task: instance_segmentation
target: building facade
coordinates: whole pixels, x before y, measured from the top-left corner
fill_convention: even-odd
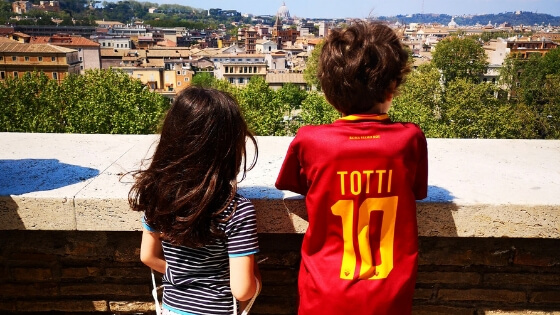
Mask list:
[[[50,78],[60,82],[66,77],[71,74],[79,74],[81,62],[77,50],[48,44],[25,44],[14,42],[0,42],[0,80],[4,80],[9,77],[18,78],[28,73],[35,71],[44,73]]]

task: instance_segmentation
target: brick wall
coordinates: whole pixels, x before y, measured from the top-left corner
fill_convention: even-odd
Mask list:
[[[151,302],[149,270],[137,261],[141,234],[137,232],[17,231],[0,231],[0,313],[58,311],[64,313],[86,312],[111,313],[149,313],[153,306]],[[420,263],[414,306],[414,314],[540,314],[560,314],[560,239],[435,238],[421,237],[420,242]],[[291,234],[260,234],[261,250],[258,259],[268,258],[260,265],[264,283],[263,290],[254,307],[252,314],[294,314],[297,303],[297,275],[301,235]]]

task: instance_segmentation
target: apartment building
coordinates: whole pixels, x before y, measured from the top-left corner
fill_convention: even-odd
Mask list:
[[[552,49],[557,48],[559,44],[548,39],[543,38],[537,39],[530,38],[523,38],[512,41],[507,41],[507,48],[510,49],[511,53],[515,55],[521,59],[528,59],[531,54],[539,54],[544,55]]]
[[[89,69],[100,69],[101,65],[100,44],[86,38],[79,36],[65,35],[61,34],[50,36],[41,36],[31,37],[30,43],[35,44],[50,44],[71,49],[74,49],[78,51],[78,57],[81,62],[80,67],[80,73],[82,74]]]
[[[92,40],[98,43],[101,49],[102,48],[125,49],[131,49],[132,47],[132,42],[130,37],[128,36],[94,36],[93,35]]]
[[[25,14],[32,10],[38,10],[48,12],[60,12],[60,6],[58,1],[40,1],[38,5],[34,5],[31,1],[14,1],[12,4],[12,12],[19,14]]]
[[[26,73],[36,71],[40,71],[46,74],[50,78],[60,82],[70,74],[79,74],[81,62],[79,59],[79,55],[77,50],[49,44],[26,44],[9,41],[0,41],[0,80],[4,80],[8,77],[22,77]]]
[[[267,73],[267,66],[264,54],[238,54],[234,55],[228,54],[219,54],[211,57],[211,58],[215,65],[214,76],[218,79],[225,79],[232,84],[242,86],[247,84],[250,80],[252,78],[256,76],[265,77]]]

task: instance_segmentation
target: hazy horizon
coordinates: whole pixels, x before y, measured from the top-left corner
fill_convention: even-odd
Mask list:
[[[236,10],[240,12],[258,15],[275,15],[284,1],[292,17],[313,18],[362,18],[380,16],[391,16],[421,13],[432,14],[467,15],[497,14],[507,12],[526,11],[549,14],[555,16],[560,16],[560,0],[479,0],[463,1],[429,0],[376,1],[348,0],[343,2],[334,0],[278,1],[242,0],[234,2],[223,0],[154,0],[146,2],[154,2],[160,4],[177,4],[202,9],[220,8],[226,10]]]

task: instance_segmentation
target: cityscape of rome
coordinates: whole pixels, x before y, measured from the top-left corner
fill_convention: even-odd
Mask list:
[[[559,0],[475,0],[469,1],[413,0],[368,4],[364,1],[225,1],[221,0],[107,1],[82,0],[32,1],[0,0],[0,314],[157,314],[153,291],[162,280],[140,261],[141,214],[131,210],[127,198],[134,179],[130,174],[143,166],[156,146],[160,121],[177,93],[194,84],[206,84],[234,95],[259,146],[257,164],[239,184],[239,192],[255,204],[260,252],[255,255],[264,284],[251,310],[251,315],[298,315],[298,280],[303,236],[309,224],[304,197],[276,189],[274,183],[293,136],[302,125],[330,123],[341,117],[324,98],[315,79],[318,51],[328,34],[363,19],[388,24],[408,49],[411,71],[393,101],[389,116],[393,122],[408,121],[418,124],[426,135],[429,161],[428,197],[417,202],[418,260],[412,315],[560,315],[560,61],[560,10]],[[438,53],[461,47],[465,43],[472,44],[478,68],[449,74],[448,68],[470,57],[463,55],[439,64]],[[359,4],[361,10],[356,15],[345,9]]]
[[[314,19],[297,16],[291,13],[288,5],[284,2],[276,8],[270,7],[270,15],[257,16],[232,10],[224,10],[217,8],[199,9],[209,17],[222,18],[236,21],[218,24],[216,28],[205,27],[200,29],[181,27],[159,27],[146,24],[144,20],[130,16],[123,17],[124,21],[112,20],[95,20],[95,25],[88,26],[64,25],[61,19],[52,18],[52,25],[40,25],[35,17],[35,23],[17,23],[31,19],[27,14],[34,11],[57,12],[61,10],[59,1],[40,1],[40,5],[29,1],[15,1],[11,3],[13,25],[0,27],[0,52],[4,58],[0,68],[1,81],[8,77],[21,76],[28,71],[42,71],[49,77],[60,82],[70,74],[82,74],[89,69],[119,69],[140,80],[152,90],[170,97],[191,84],[193,75],[199,72],[211,73],[216,79],[224,79],[237,86],[244,86],[254,77],[263,77],[271,88],[278,88],[288,82],[308,90],[315,88],[308,85],[303,76],[307,61],[315,47],[334,28],[339,28],[352,22],[353,18],[341,19]],[[520,53],[523,59],[533,52],[544,54],[549,50],[556,48],[560,39],[560,29],[558,16],[552,23],[514,24],[508,21],[488,21],[484,24],[462,25],[458,23],[455,16],[442,15],[449,19],[444,22],[418,22],[434,15],[441,21],[441,14],[417,14],[383,18],[368,17],[372,20],[379,19],[389,24],[399,35],[404,43],[412,52],[414,68],[431,61],[437,43],[450,36],[478,36],[489,40],[479,40],[487,55],[488,67],[481,80],[496,83],[501,66],[508,55]],[[154,4],[145,12],[152,15],[165,14],[161,8],[165,6]],[[91,10],[100,10],[99,2],[88,1]],[[530,12],[512,11],[509,16],[519,16]],[[457,20],[465,21],[464,15]]]

